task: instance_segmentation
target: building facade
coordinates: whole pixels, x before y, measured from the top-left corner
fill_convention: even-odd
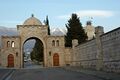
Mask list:
[[[43,25],[40,21],[41,20],[39,20],[32,15],[31,17],[24,21],[23,25],[17,25],[17,30],[19,34],[18,36],[2,36],[1,40],[2,46],[0,53],[0,63],[2,67],[7,67],[22,68],[24,64],[23,47],[26,41],[30,40],[31,39],[39,40],[42,44],[43,50],[43,61],[44,67],[48,67],[61,66],[65,66],[66,62],[65,56],[66,54],[64,53],[68,51],[65,50],[64,41],[64,36],[54,36],[48,35],[48,27],[47,25]]]

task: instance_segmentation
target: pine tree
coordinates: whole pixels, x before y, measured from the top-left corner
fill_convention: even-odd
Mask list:
[[[79,44],[80,44],[86,41],[87,39],[87,35],[84,30],[80,21],[76,14],[72,14],[71,18],[69,19],[67,25],[66,23],[67,33],[65,37],[65,46],[68,47],[72,47],[72,41],[73,39],[77,39]]]
[[[49,23],[48,16],[46,16],[45,25],[49,26],[48,27],[48,35],[50,35],[50,27]]]

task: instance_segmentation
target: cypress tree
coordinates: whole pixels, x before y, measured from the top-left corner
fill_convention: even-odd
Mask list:
[[[65,37],[65,46],[68,47],[72,47],[72,41],[73,39],[77,39],[79,44],[80,44],[86,41],[87,39],[87,34],[85,32],[79,19],[79,17],[77,17],[77,14],[72,14],[71,18],[69,19],[67,25],[66,23],[67,33]]]
[[[48,16],[46,16],[45,25],[49,26],[48,27],[48,35],[50,35],[50,27],[49,23]]]

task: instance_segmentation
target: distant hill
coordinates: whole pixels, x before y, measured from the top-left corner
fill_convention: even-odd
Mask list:
[[[3,36],[1,35],[6,36],[17,36],[18,34],[17,29],[15,28],[9,28],[1,26],[0,27],[0,36]]]

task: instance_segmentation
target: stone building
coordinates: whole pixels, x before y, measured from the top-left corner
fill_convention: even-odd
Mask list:
[[[93,26],[91,21],[87,21],[86,24],[86,26],[84,28],[85,32],[87,33],[88,39],[89,40],[93,39],[95,36],[95,27]]]
[[[54,36],[48,35],[48,27],[47,25],[43,25],[40,20],[34,17],[34,15],[31,16],[31,17],[24,21],[23,25],[17,25],[17,30],[19,34],[18,36],[2,36],[1,40],[2,45],[0,53],[0,63],[2,67],[7,67],[22,68],[24,64],[23,59],[24,59],[23,56],[23,47],[26,41],[30,40],[31,39],[39,40],[41,42],[42,46],[41,46],[43,50],[42,52],[43,54],[43,61],[44,67],[48,67],[61,66],[65,66],[67,62],[67,61],[70,62],[67,59],[66,55],[70,56],[69,49],[65,49],[64,42],[64,36]]]
[[[104,27],[99,26],[95,28],[95,39],[90,40],[85,43],[76,46],[73,51],[74,57],[72,61],[73,61],[72,64],[74,66],[79,66],[83,68],[87,68],[99,70],[103,70],[113,72],[120,72],[120,27],[111,31],[110,31],[106,33],[104,33],[103,28]]]

